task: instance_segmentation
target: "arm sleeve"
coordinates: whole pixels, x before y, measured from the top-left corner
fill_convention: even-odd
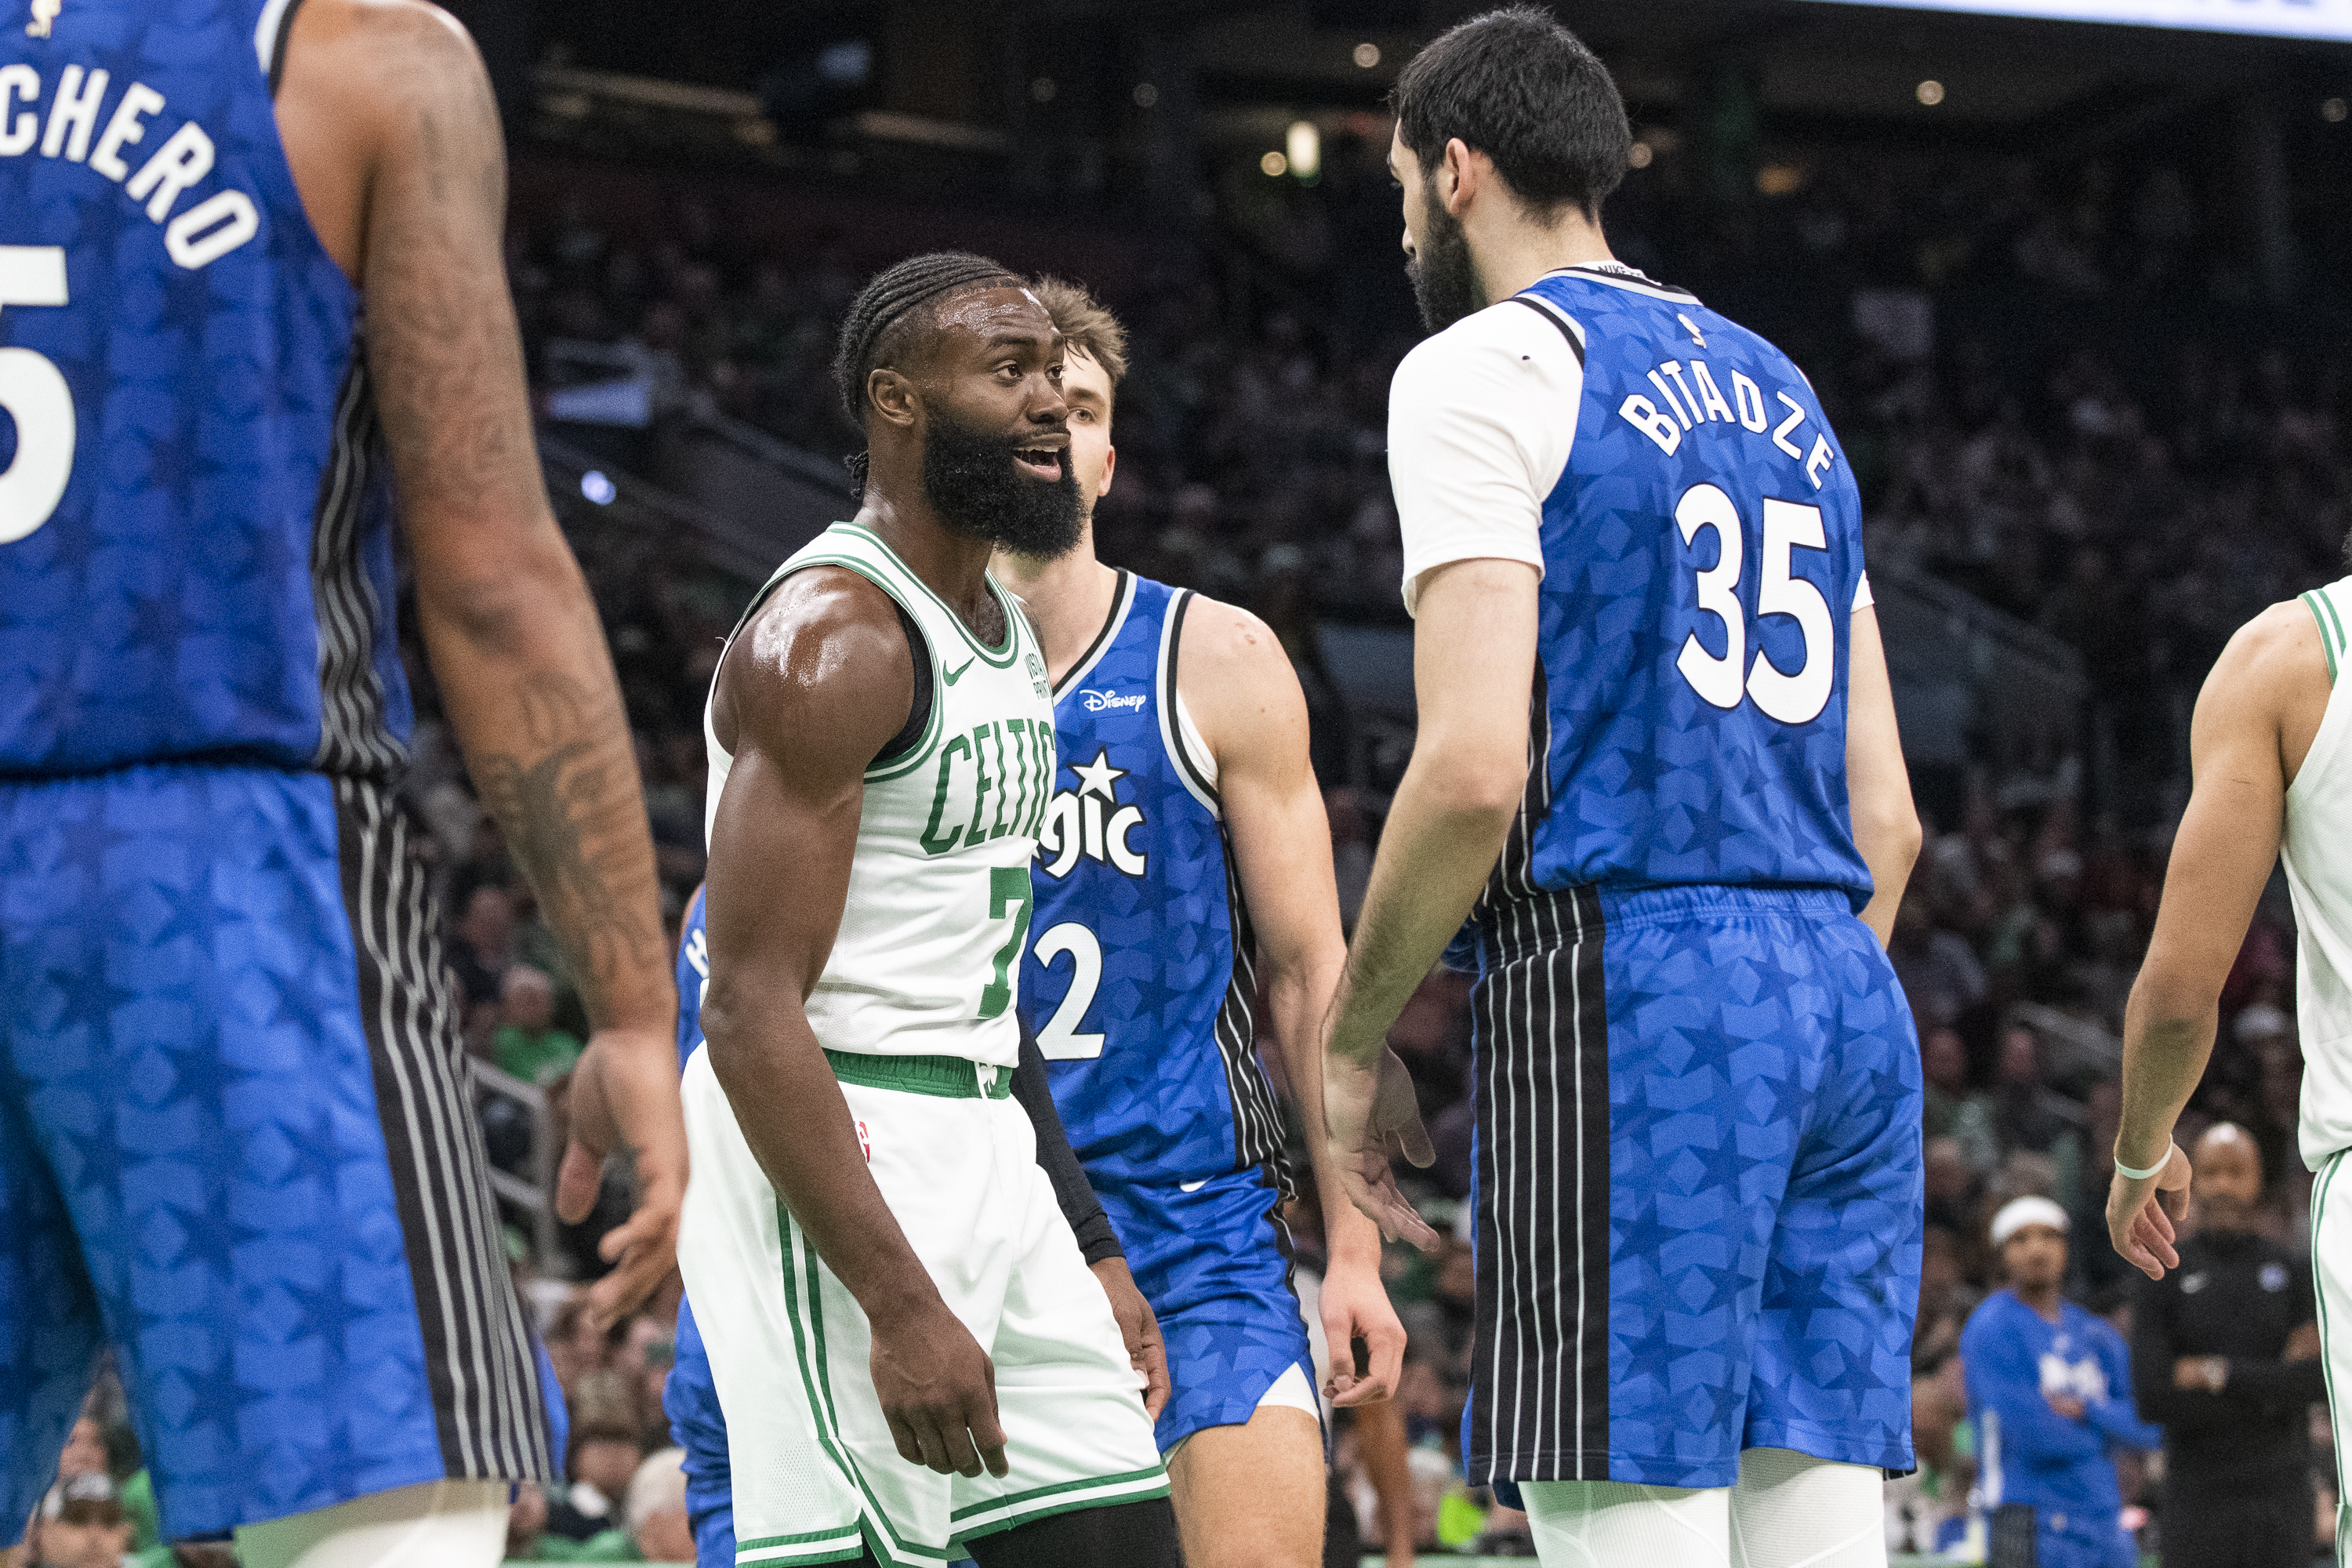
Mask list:
[[[1983,1331],[1963,1336],[1962,1359],[1973,1408],[1992,1410],[1998,1415],[2000,1439],[2006,1452],[2029,1467],[2056,1467],[2103,1453],[2106,1439],[2088,1425],[2060,1416],[2041,1392],[2039,1368],[2014,1337],[2001,1332],[1997,1321],[1980,1325],[1972,1320],[1970,1328]]]
[[[1496,558],[1521,561],[1542,572],[1541,516],[1544,502],[1566,468],[1579,416],[1583,376],[1578,330],[1564,314],[1516,299],[1487,308],[1416,347],[1401,363],[1392,383],[1389,419],[1389,464],[1402,541],[1404,603],[1413,612],[1420,576],[1435,567],[1465,559]]]
[[[2287,1362],[2248,1360],[2230,1357],[2224,1389],[2216,1400],[2228,1400],[2231,1394],[2241,1394],[2248,1402],[2264,1405],[2319,1403],[2326,1397],[2323,1363],[2316,1358]]]
[[[1031,1119],[1035,1136],[1037,1163],[1049,1176],[1058,1203],[1088,1265],[1124,1255],[1120,1242],[1070,1146],[1055,1105],[1042,1054],[1025,1022],[1022,1025],[1019,1060],[1013,1075],[1012,1092]]]

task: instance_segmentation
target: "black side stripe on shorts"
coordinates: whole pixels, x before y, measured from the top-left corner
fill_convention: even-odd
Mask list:
[[[1482,923],[1488,964],[1473,999],[1475,1114],[1478,1142],[1476,1324],[1467,1474],[1479,1485],[1497,1479],[1606,1479],[1609,1445],[1609,1096],[1602,921],[1596,889],[1586,887],[1496,901]]]
[[[409,824],[388,792],[371,780],[335,779],[342,894],[356,952],[358,989],[381,1123],[425,1349],[440,1447],[450,1479],[554,1479],[537,1365],[500,1241],[484,1146],[473,1111],[457,1006],[422,864],[415,853]]]

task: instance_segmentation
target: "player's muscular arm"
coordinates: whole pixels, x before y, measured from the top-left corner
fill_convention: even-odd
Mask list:
[[[2106,1210],[2112,1238],[2120,1255],[2155,1279],[2178,1262],[2172,1221],[2186,1215],[2189,1173],[2187,1154],[2168,1143],[2178,1117],[2202,1076],[2212,1048],[2220,993],[2279,853],[2287,786],[2309,747],[2326,701],[2325,656],[2307,609],[2293,602],[2269,609],[2235,634],[2204,682],[2191,724],[2193,789],[2174,842],[2155,931],[2126,1008],[2121,1121],[2113,1156],[2136,1169],[2163,1163],[2159,1174],[2137,1181],[2115,1174]]]
[[[1202,599],[1187,614],[1178,667],[1181,693],[1216,760],[1220,795],[1269,998],[1274,1031],[1293,1090],[1310,1115],[1323,1103],[1320,1028],[1347,956],[1335,887],[1328,823],[1309,760],[1307,713],[1298,681],[1276,636],[1254,615]],[[1388,1397],[1400,1373],[1405,1336],[1381,1283],[1379,1229],[1349,1201],[1325,1141],[1310,1137],[1310,1155],[1326,1226],[1331,1264],[1321,1298],[1326,1333],[1334,1350],[1334,1403],[1353,1405]],[[1364,1338],[1371,1358],[1370,1377],[1358,1379],[1347,1346]]]
[[[705,909],[711,972],[701,1016],[710,1063],[754,1157],[829,1268],[857,1300],[872,1323],[875,1386],[902,1456],[941,1471],[1006,1473],[988,1357],[947,1307],[885,1202],[865,1161],[846,1104],[806,1016],[805,1004],[827,962],[845,909],[862,805],[864,769],[904,723],[913,697],[913,658],[887,596],[852,573],[818,567],[790,577],[730,649],[716,686],[713,725],[734,758],[712,825]]]
[[[1433,1251],[1437,1240],[1394,1189],[1375,1105],[1385,1034],[1474,905],[1505,843],[1525,787],[1538,627],[1538,573],[1523,562],[1471,558],[1431,569],[1420,579],[1414,654],[1418,731],[1412,754],[1388,816],[1343,976],[1327,1024],[1326,1105],[1334,1161],[1352,1199],[1390,1234],[1407,1236]],[[1424,1134],[1418,1163],[1428,1163]]]
[[[1874,893],[1861,916],[1885,947],[1889,942],[1899,905],[1922,842],[1922,831],[1912,797],[1874,608],[1865,606],[1853,615],[1850,638],[1846,763],[1852,824],[1857,847],[1871,873]]]
[[[572,1083],[572,1142],[559,1177],[558,1208],[584,1217],[608,1152],[635,1161],[638,1210],[601,1248],[618,1267],[591,1295],[596,1315],[607,1320],[640,1301],[671,1269],[687,1163],[671,1041],[676,999],[659,920],[653,854],[627,724],[593,605],[548,506],[533,442],[522,360],[501,258],[506,171],[495,104],[473,45],[443,12],[413,0],[310,0],[297,15],[278,103],[281,128],[305,205],[324,243],[364,293],[368,362],[415,570],[424,642],[472,777],[537,893],[595,1030]]]

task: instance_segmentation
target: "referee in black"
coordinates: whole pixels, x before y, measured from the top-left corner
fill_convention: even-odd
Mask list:
[[[2326,1397],[2310,1268],[2305,1261],[2254,1233],[2252,1223],[2263,1185],[2256,1142],[2235,1124],[2220,1123],[2200,1139],[2193,1152],[2195,1233],[2179,1244],[2180,1264],[2160,1281],[2140,1280],[2131,1344],[2136,1402],[2141,1415],[2167,1429],[2167,1466],[2161,1523],[2164,1568],[2307,1568],[2315,1551],[2308,1408]]]

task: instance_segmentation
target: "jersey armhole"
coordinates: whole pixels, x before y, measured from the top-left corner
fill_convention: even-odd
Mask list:
[[[907,637],[915,674],[908,717],[903,728],[886,743],[868,765],[869,769],[882,767],[904,760],[920,747],[928,731],[936,696],[935,681],[923,679],[933,666],[929,643],[910,611],[893,595],[892,605]]]
[[[266,79],[269,95],[274,100],[281,83],[288,44],[294,21],[303,0],[267,0],[257,24],[255,41],[258,64]]]
[[[1177,591],[1165,613],[1159,664],[1160,724],[1163,744],[1184,787],[1214,816],[1222,822],[1222,806],[1213,771],[1205,770],[1186,742],[1184,728],[1177,722],[1178,682],[1178,658],[1184,619],[1195,595],[1189,589]]]
[[[2326,659],[2332,687],[2338,678],[2340,656],[2345,652],[2347,637],[2343,623],[2338,616],[2331,595],[2324,589],[2305,591],[2300,597],[2315,619]]]

